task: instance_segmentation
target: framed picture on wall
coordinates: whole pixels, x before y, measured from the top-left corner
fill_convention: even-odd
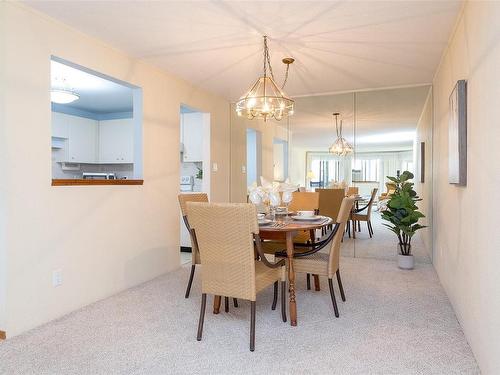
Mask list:
[[[450,96],[449,103],[449,148],[448,152],[449,156],[449,183],[464,186],[467,184],[467,99],[467,80],[458,80]]]
[[[425,182],[425,142],[421,142],[420,145],[420,182],[423,183]]]

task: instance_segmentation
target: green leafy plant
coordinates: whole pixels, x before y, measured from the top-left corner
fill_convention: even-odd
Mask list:
[[[387,178],[395,183],[396,187],[395,192],[391,195],[387,205],[387,209],[382,214],[382,218],[391,224],[383,224],[398,236],[400,250],[401,254],[407,256],[411,255],[411,241],[416,231],[426,227],[417,223],[421,218],[425,217],[418,209],[416,202],[421,201],[414,189],[413,190],[414,183],[409,181],[415,177],[410,171],[405,171],[398,177],[393,177],[387,176]]]
[[[203,171],[202,169],[197,167],[198,171],[196,174],[196,178],[201,180],[202,178],[203,180]]]

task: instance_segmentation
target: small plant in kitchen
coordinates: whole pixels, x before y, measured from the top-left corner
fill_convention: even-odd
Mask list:
[[[410,171],[405,171],[397,177],[386,177],[396,184],[396,191],[391,195],[387,204],[387,208],[382,214],[382,219],[388,221],[390,224],[383,224],[398,236],[399,245],[398,264],[400,268],[407,269],[412,269],[414,264],[413,256],[411,253],[411,242],[412,238],[417,231],[426,227],[418,223],[420,219],[425,217],[418,209],[416,202],[421,201],[413,187],[415,185],[410,181],[415,177]]]
[[[198,179],[201,179],[199,180],[203,179],[203,169],[197,167],[198,171],[195,177]]]

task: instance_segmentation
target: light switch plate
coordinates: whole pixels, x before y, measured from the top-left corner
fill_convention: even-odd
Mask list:
[[[241,170],[244,175],[246,172],[246,166],[242,165]]]
[[[54,270],[52,273],[52,283],[53,287],[57,287],[61,285],[62,285],[62,270],[58,269],[59,270]]]
[[[217,172],[218,170],[218,165],[217,163],[213,163],[212,166],[212,170],[213,172]]]

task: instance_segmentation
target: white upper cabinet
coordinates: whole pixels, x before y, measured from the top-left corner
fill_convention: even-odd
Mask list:
[[[203,113],[195,112],[197,113],[185,113],[181,114],[181,141],[183,144],[183,152],[182,156],[184,162],[199,162],[203,161]]]
[[[86,118],[74,116],[67,116],[72,118],[71,119],[68,124],[69,132],[68,162],[87,163],[93,163],[97,162],[97,137],[98,121]]]
[[[132,119],[117,119],[113,120],[105,120],[99,122],[99,162],[104,164],[119,163],[133,163],[134,153],[134,123]]]
[[[52,137],[63,138],[69,138],[69,128],[68,124],[73,116],[71,116],[56,112],[52,112]]]

